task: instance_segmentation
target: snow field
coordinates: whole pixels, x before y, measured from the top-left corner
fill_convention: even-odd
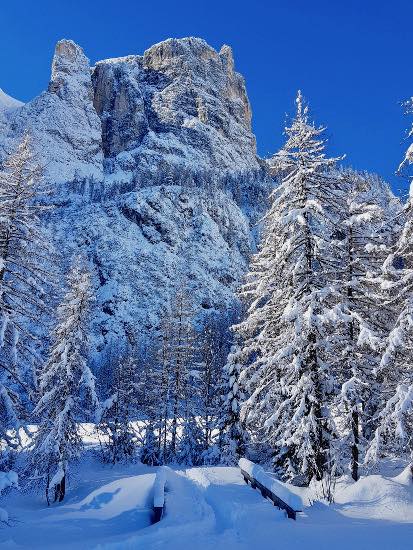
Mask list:
[[[25,494],[15,491],[5,495],[2,500],[10,513],[11,525],[0,530],[0,550],[24,548],[34,549],[115,550],[137,549],[142,550],[249,550],[257,547],[316,550],[345,550],[405,550],[413,536],[413,488],[408,468],[396,477],[373,475],[361,479],[356,483],[344,478],[337,483],[336,503],[330,506],[320,502],[305,507],[295,522],[287,519],[285,514],[244,483],[239,469],[231,467],[205,467],[181,469],[163,468],[166,480],[165,515],[159,523],[152,525],[155,474],[159,469],[146,467],[139,464],[113,467],[100,464],[93,458],[80,464],[81,475],[77,484],[72,480],[67,503],[47,508],[42,495]],[[294,487],[293,491],[306,503],[315,498],[310,489]]]

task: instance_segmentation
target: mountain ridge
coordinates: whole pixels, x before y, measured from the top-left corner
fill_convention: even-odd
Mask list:
[[[220,314],[236,305],[234,292],[247,267],[249,256],[255,247],[258,221],[266,208],[268,195],[273,183],[265,164],[256,154],[255,138],[251,129],[251,111],[243,78],[235,71],[231,48],[224,46],[219,53],[200,38],[168,39],[151,47],[144,54],[99,61],[91,68],[82,49],[72,40],[62,40],[57,43],[52,65],[51,79],[47,90],[26,104],[5,114],[0,121],[4,137],[0,139],[0,158],[25,131],[30,131],[35,152],[45,168],[45,181],[53,190],[52,200],[56,207],[46,220],[49,231],[67,263],[73,254],[81,253],[88,258],[94,278],[96,298],[93,315],[92,354],[97,364],[101,364],[111,348],[126,346],[127,334],[138,329],[139,339],[143,341],[156,335],[162,315],[168,308],[177,284],[185,285],[190,292],[201,324],[212,314]]]

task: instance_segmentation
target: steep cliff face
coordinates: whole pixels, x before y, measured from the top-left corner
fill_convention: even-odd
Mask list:
[[[133,56],[99,62],[93,70],[93,79],[95,91],[94,105],[102,120],[103,139],[105,156],[113,159],[120,153],[128,151],[134,162],[143,170],[142,163],[150,171],[155,169],[157,163],[166,161],[184,167],[201,170],[224,170],[237,171],[258,169],[254,137],[251,131],[251,113],[243,79],[235,70],[231,49],[225,45],[219,54],[202,40],[193,37],[179,40],[171,39],[153,46],[142,56]]]
[[[231,49],[225,45],[218,53],[199,38],[170,39],[152,47],[141,56],[136,55],[98,62],[91,70],[82,49],[70,40],[57,43],[48,90],[32,101],[3,113],[1,121],[4,137],[0,139],[3,152],[26,130],[31,131],[35,148],[45,168],[45,180],[54,187],[53,201],[56,207],[47,222],[65,259],[81,251],[90,259],[95,278],[97,299],[93,319],[94,328],[93,351],[97,362],[110,343],[121,343],[130,329],[143,337],[154,332],[173,291],[180,280],[189,288],[201,317],[217,309],[227,309],[234,301],[234,290],[246,268],[249,253],[254,246],[252,227],[265,207],[271,181],[256,154],[254,137],[251,131],[251,113],[243,79],[235,70]]]

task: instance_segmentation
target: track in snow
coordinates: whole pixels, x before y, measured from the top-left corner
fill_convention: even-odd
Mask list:
[[[355,483],[345,483],[338,493],[337,504],[329,507],[319,503],[307,509],[295,522],[286,518],[285,514],[244,483],[239,469],[227,467],[204,467],[168,471],[165,517],[158,523],[151,526],[154,469],[138,465],[114,469],[91,463],[82,473],[83,483],[71,492],[67,504],[46,508],[42,500],[35,501],[30,495],[17,494],[5,504],[17,521],[13,527],[0,530],[0,548],[14,550],[18,548],[88,550],[250,550],[256,548],[286,548],[290,550],[349,550],[405,550],[413,538],[413,487],[403,477],[393,478],[370,476]]]

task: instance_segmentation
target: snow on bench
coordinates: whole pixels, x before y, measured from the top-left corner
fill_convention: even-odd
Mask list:
[[[165,490],[168,466],[161,466],[158,470],[155,479],[153,489],[154,494],[153,501],[154,518],[153,523],[159,522],[163,515],[164,510],[165,506]]]
[[[258,488],[264,498],[268,498],[273,501],[274,506],[283,509],[287,512],[287,516],[291,519],[296,519],[296,512],[302,511],[302,502],[300,497],[292,492],[283,484],[277,480],[271,477],[264,471],[262,467],[242,457],[239,461],[239,467],[246,483],[250,482],[253,489]]]

